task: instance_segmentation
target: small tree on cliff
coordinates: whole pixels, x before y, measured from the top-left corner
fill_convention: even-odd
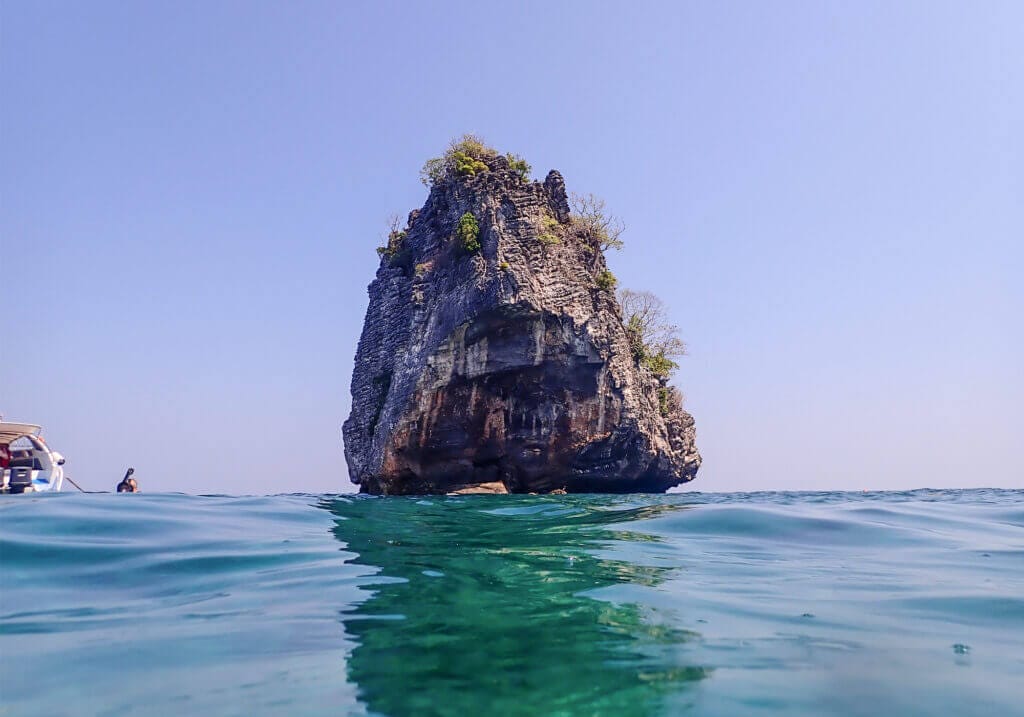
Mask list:
[[[397,214],[392,214],[387,221],[387,229],[385,235],[385,242],[383,246],[377,248],[378,255],[384,258],[392,259],[401,251],[403,243],[407,235],[407,231],[400,228],[400,220]]]
[[[511,171],[518,175],[521,180],[527,181],[532,170],[531,165],[524,159],[520,156],[513,153],[507,153],[506,156]]]
[[[573,193],[570,198],[570,204],[573,214],[572,220],[583,228],[593,243],[600,247],[601,251],[606,251],[610,248],[621,250],[624,244],[620,237],[626,227],[621,220],[607,211],[604,200],[592,194],[585,195]]]
[[[618,297],[631,350],[636,361],[646,366],[658,377],[667,380],[678,367],[675,359],[686,354],[686,345],[679,335],[679,327],[669,322],[664,302],[652,292],[624,289],[619,292]]]

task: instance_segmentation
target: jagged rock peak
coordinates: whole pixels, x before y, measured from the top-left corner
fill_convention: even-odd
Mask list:
[[[343,429],[349,474],[365,493],[392,494],[465,492],[481,485],[488,492],[657,492],[693,479],[700,463],[692,417],[677,403],[665,402],[665,382],[634,358],[600,245],[602,239],[571,213],[563,177],[553,169],[542,183],[529,180],[530,167],[517,156],[500,154],[473,138],[452,145],[444,156],[427,162],[422,173],[431,190],[423,208],[410,213],[406,227],[391,231],[376,276],[369,288],[370,301],[357,351],[352,382],[352,411]]]

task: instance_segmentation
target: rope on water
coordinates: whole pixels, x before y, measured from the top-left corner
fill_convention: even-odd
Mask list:
[[[64,478],[68,481],[80,491],[84,493],[87,492],[76,483],[69,477],[65,475]]]

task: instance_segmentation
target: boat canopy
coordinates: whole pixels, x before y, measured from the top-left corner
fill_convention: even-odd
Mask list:
[[[25,436],[39,437],[42,429],[40,425],[20,423],[0,422],[0,445],[8,445],[18,438]]]

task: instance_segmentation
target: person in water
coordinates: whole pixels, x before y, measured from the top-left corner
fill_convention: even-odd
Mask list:
[[[138,485],[136,480],[131,476],[134,472],[134,468],[129,468],[121,482],[117,485],[116,490],[118,493],[125,492],[138,492]]]

